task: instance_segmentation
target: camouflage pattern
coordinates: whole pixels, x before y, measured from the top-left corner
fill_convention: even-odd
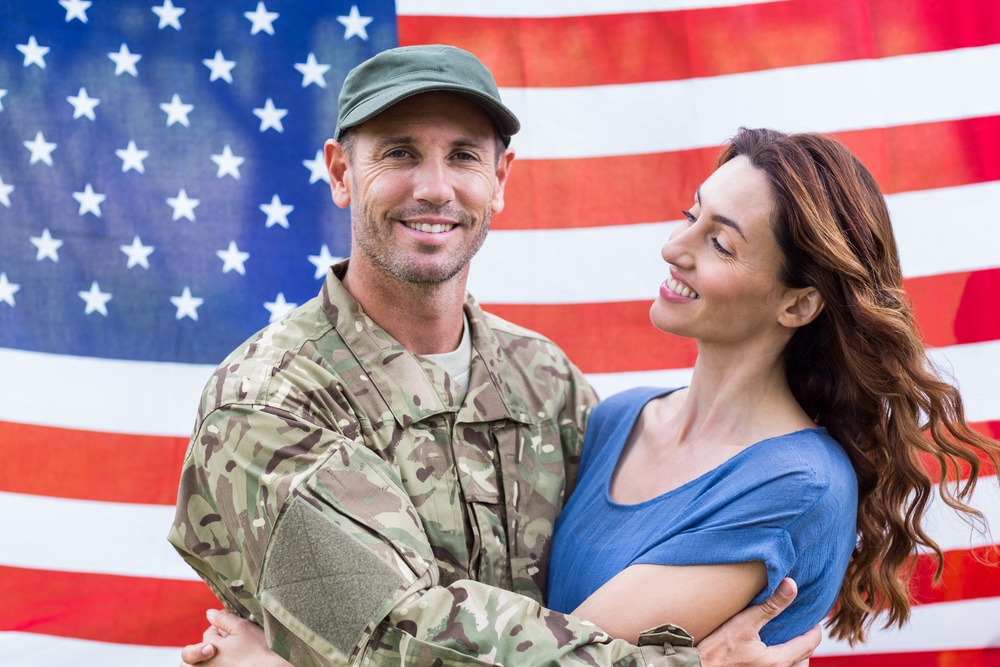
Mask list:
[[[698,665],[697,653],[686,634],[669,626],[645,635],[642,649],[609,637],[591,623],[542,608],[553,523],[574,482],[587,419],[596,399],[583,376],[549,340],[484,313],[470,296],[464,306],[472,329],[473,355],[469,388],[462,401],[455,400],[453,380],[437,365],[411,354],[373,322],[340,283],[347,263],[332,268],[320,296],[260,332],[227,358],[208,382],[183,469],[176,518],[169,539],[230,609],[263,625],[272,648],[295,664],[448,665]],[[359,552],[377,557],[390,590],[356,618],[357,636],[345,650],[314,615],[299,613],[273,582],[278,561],[316,559],[318,570],[356,557]],[[349,539],[350,554],[319,554],[306,543],[291,543],[293,516],[335,527]],[[339,610],[344,600],[311,601]],[[315,599],[331,577],[317,576]],[[363,593],[379,590],[365,581]]]

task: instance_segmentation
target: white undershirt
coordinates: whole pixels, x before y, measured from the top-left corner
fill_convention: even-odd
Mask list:
[[[459,345],[454,351],[440,354],[429,354],[421,355],[426,359],[435,363],[443,368],[462,389],[463,393],[469,388],[472,351],[470,328],[467,318],[463,316],[463,334]]]

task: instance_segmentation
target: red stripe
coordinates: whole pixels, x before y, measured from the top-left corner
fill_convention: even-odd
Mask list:
[[[918,605],[995,597],[1000,597],[1000,570],[997,566],[1000,561],[1000,549],[995,546],[964,550],[945,551],[945,564],[939,586],[933,586],[933,576],[936,569],[936,560],[927,554],[918,557],[916,569],[910,587],[913,604]],[[986,478],[981,481],[985,484],[996,484],[996,478]]]
[[[810,667],[1000,667],[1000,648],[985,649],[937,651],[914,653],[879,654],[861,654],[846,656],[815,657],[810,660]],[[947,635],[942,634],[942,643],[947,642]]]
[[[1000,8],[994,0],[875,0],[847,3],[824,0],[799,0],[744,6],[630,14],[547,18],[398,17],[399,44],[450,43],[476,53],[492,71],[501,87],[569,87],[687,79],[780,68],[973,47],[1000,42]],[[741,48],[730,48],[736,39]]]
[[[0,631],[19,631],[115,643],[158,646],[182,646],[199,640],[206,626],[204,611],[209,608],[220,608],[221,604],[204,584],[199,582],[27,569],[0,566]]]
[[[577,304],[486,304],[485,309],[501,317],[541,333],[556,342],[585,373],[603,373],[692,367],[696,354],[694,341],[665,334],[652,326],[648,314],[651,301],[624,302]],[[936,347],[1000,339],[1000,308],[990,308],[983,305],[995,303],[1000,289],[1000,269],[984,270],[907,279],[904,285],[911,297],[916,317],[928,346]]]
[[[516,161],[506,191],[504,212],[494,219],[494,229],[575,228],[663,221],[680,219],[680,210],[691,206],[695,190],[712,171],[721,148],[716,146],[682,151],[598,158]],[[886,194],[924,190],[1000,180],[1000,115],[980,118],[844,132],[836,135],[867,165]]]
[[[112,502],[173,505],[176,501],[178,480],[187,444],[186,438],[129,435],[54,428],[0,421],[0,461],[18,463],[0,466],[0,491]]]

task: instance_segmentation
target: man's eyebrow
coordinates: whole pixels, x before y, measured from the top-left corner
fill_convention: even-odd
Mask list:
[[[725,216],[715,214],[710,217],[715,222],[722,224],[735,230],[746,243],[748,240],[739,224],[735,221]],[[700,192],[700,186],[696,191],[695,197],[698,204],[701,205]]]
[[[417,138],[411,135],[383,135],[375,140],[375,149],[381,150],[391,146],[406,145],[412,145],[418,142]],[[472,137],[462,137],[451,142],[452,148],[464,148],[462,147],[482,149],[490,145],[490,142]]]

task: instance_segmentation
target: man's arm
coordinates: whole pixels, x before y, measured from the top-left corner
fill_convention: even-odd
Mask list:
[[[544,609],[530,598],[465,579],[441,587],[438,565],[419,518],[394,468],[361,442],[268,406],[234,406],[207,415],[192,443],[183,475],[177,518],[170,540],[209,582],[232,610],[260,621],[278,654],[317,664],[346,664],[360,657],[368,664],[398,664],[403,655],[418,665],[428,655],[461,664],[687,664],[696,654],[693,648],[635,647],[611,637],[586,621]]]

